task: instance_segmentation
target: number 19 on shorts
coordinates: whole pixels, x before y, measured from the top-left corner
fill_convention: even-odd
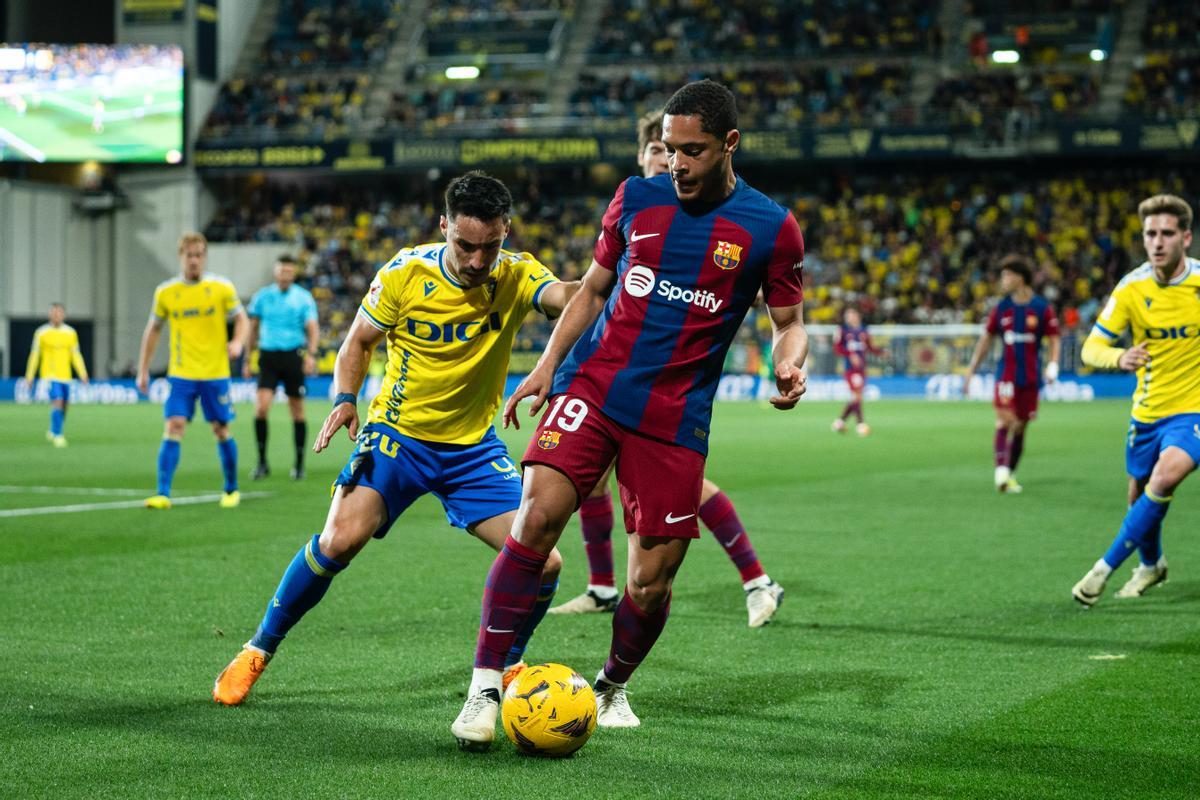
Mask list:
[[[573,432],[579,429],[588,414],[588,406],[583,400],[562,395],[555,400],[548,415],[543,423],[544,427],[554,426],[565,432]]]

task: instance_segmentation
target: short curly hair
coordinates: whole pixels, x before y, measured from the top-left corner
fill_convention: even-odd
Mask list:
[[[511,217],[513,201],[511,193],[503,182],[480,171],[471,171],[460,176],[451,181],[445,192],[445,213],[447,218],[453,220],[459,215],[463,215],[486,221],[502,218],[507,223]]]
[[[729,131],[736,129],[738,125],[738,117],[735,97],[727,87],[715,81],[706,79],[686,84],[674,93],[665,106],[663,113],[667,115],[690,115],[698,117],[703,131],[723,139]]]

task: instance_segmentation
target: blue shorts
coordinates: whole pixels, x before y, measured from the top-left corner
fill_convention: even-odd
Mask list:
[[[1175,446],[1187,452],[1194,462],[1200,464],[1200,414],[1178,414],[1150,423],[1131,421],[1127,439],[1126,461],[1128,474],[1138,480],[1148,479],[1151,474],[1161,452],[1168,447]]]
[[[164,407],[164,418],[177,417],[184,417],[190,422],[194,416],[196,399],[199,399],[205,420],[209,422],[228,423],[236,417],[230,398],[230,382],[229,378],[210,380],[194,380],[168,377],[171,390]]]
[[[71,394],[71,385],[69,382],[55,381],[51,381],[49,387],[49,400],[52,402],[58,400],[69,403]]]
[[[381,539],[401,514],[420,496],[431,492],[442,502],[449,524],[466,530],[480,522],[517,509],[521,498],[521,474],[492,427],[478,444],[462,445],[428,442],[403,435],[386,425],[374,423],[363,428],[359,435],[355,451],[335,481],[334,486],[366,486],[380,493],[386,502],[388,519],[373,535]]]

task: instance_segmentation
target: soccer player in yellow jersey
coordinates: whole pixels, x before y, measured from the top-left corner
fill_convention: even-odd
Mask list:
[[[26,372],[26,379],[32,390],[36,377],[49,382],[49,395],[51,404],[50,427],[46,435],[55,447],[63,448],[68,444],[63,434],[66,411],[70,401],[72,368],[84,384],[88,383],[88,374],[79,346],[78,336],[74,328],[65,323],[65,307],[60,303],[53,303],[48,311],[49,322],[35,331]]]
[[[170,325],[168,374],[171,390],[164,408],[165,430],[158,457],[158,492],[144,502],[148,509],[169,509],[171,487],[186,426],[194,416],[197,399],[216,437],[224,478],[224,490],[219,504],[224,508],[236,507],[240,501],[237,476],[237,448],[228,424],[235,418],[230,398],[230,361],[242,355],[250,324],[231,281],[205,272],[208,245],[203,234],[186,233],[179,241],[181,276],[161,283],[155,291],[152,313],[143,334],[137,378],[138,390],[148,393],[150,363],[165,323]],[[233,338],[228,337],[227,324],[231,318],[234,322]]]
[[[339,429],[347,428],[356,447],[334,485],[333,500],[322,532],[305,543],[286,570],[256,633],[214,682],[213,698],[224,705],[240,705],[291,627],[323,597],[332,580],[372,538],[383,538],[398,517],[419,497],[430,492],[441,501],[450,525],[466,530],[499,551],[513,524],[521,495],[521,474],[492,428],[505,383],[514,338],[531,309],[556,317],[579,284],[562,282],[529,254],[501,250],[509,231],[512,197],[502,182],[474,171],[449,183],[441,229],[447,241],[402,250],[379,270],[339,351],[335,367],[336,399],[313,447],[318,453],[328,446]],[[388,359],[386,376],[360,431],[357,400],[373,350],[386,338]],[[537,610],[521,630],[508,661],[519,662],[528,638],[553,597],[562,561],[555,551],[543,571]]]
[[[1084,362],[1092,366],[1136,372],[1138,377],[1126,450],[1130,506],[1120,530],[1108,551],[1072,589],[1073,598],[1089,608],[1098,601],[1112,572],[1137,548],[1140,559],[1130,578],[1115,595],[1120,598],[1134,598],[1167,579],[1167,564],[1161,549],[1161,526],[1176,488],[1200,462],[1200,262],[1185,255],[1192,242],[1192,209],[1180,197],[1158,194],[1142,202],[1138,209],[1148,261],[1120,280],[1081,351]],[[1134,345],[1124,350],[1113,345],[1128,328]]]

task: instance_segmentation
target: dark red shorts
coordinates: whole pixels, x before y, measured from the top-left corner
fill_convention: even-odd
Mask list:
[[[676,538],[699,538],[697,518],[705,463],[705,456],[688,448],[645,436],[616,423],[582,398],[565,394],[553,397],[523,457],[523,465],[545,465],[560,471],[572,482],[580,498],[585,498],[605,475],[610,464],[616,457],[616,474],[625,515],[626,531],[644,536],[660,536]]]
[[[857,392],[862,391],[866,382],[866,377],[865,373],[857,371],[845,371],[844,377],[852,392]]]
[[[995,386],[994,399],[995,408],[1012,412],[1019,421],[1029,421],[1035,419],[1038,407],[1039,391],[1037,386],[1017,387],[1012,382],[997,381]]]

